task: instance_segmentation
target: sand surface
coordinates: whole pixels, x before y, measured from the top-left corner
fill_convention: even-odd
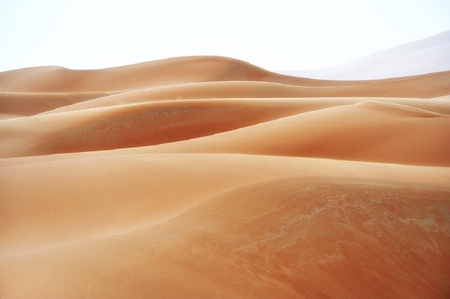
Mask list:
[[[183,57],[108,69],[83,71],[54,67],[29,68],[0,73],[0,298],[341,298],[450,298],[450,72],[372,81],[325,81],[279,75],[235,59],[218,57]]]

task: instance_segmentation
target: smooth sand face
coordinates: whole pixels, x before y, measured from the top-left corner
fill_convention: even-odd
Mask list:
[[[345,82],[315,80],[278,75],[234,59],[215,57],[184,57],[96,71],[76,71],[54,67],[34,68],[0,73],[0,298],[447,298],[450,294],[450,86],[450,72],[386,80]]]

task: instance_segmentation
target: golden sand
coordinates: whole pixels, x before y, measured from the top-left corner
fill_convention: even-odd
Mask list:
[[[0,298],[408,298],[449,298],[450,288],[450,71],[411,77],[366,81],[324,81],[278,75],[236,59],[217,57],[184,57],[100,70],[80,71],[54,67],[29,68],[0,73]]]

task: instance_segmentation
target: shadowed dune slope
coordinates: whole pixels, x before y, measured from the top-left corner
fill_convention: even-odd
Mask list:
[[[73,70],[57,67],[30,68],[0,73],[0,295],[1,299],[32,298],[193,298],[450,298],[450,72],[372,81],[325,81],[279,75],[231,58],[198,56],[175,58],[101,70]]]
[[[0,136],[7,140],[14,136],[18,136],[14,143],[3,142],[3,155],[36,155],[114,149],[158,144],[200,137],[231,130],[307,111],[316,107],[323,107],[324,103],[319,103],[315,105],[308,105],[294,101],[234,100],[192,100],[190,101],[168,101],[130,105],[125,105],[81,111],[41,115],[30,118],[23,118],[6,121],[0,127]],[[33,129],[25,133],[23,129],[31,127],[29,123],[34,123]]]
[[[450,141],[450,116],[416,107],[377,101],[360,101],[355,104],[335,106],[332,100],[284,100],[229,99],[212,101],[202,100],[149,102],[141,104],[124,105],[70,112],[48,114],[25,118],[14,119],[0,123],[2,157],[26,156],[115,149],[163,144],[159,147],[149,148],[149,152],[221,152],[318,157],[397,163],[448,165],[450,160],[447,149]],[[428,103],[431,110],[440,111],[439,106]],[[401,101],[415,105],[416,101]],[[423,147],[424,142],[435,146]],[[171,143],[189,139],[183,143]],[[269,136],[277,136],[275,141]],[[227,133],[211,136],[223,132]]]
[[[298,115],[277,120],[223,134],[172,144],[166,144],[150,148],[149,152],[213,152],[217,153],[224,152],[271,155],[280,155],[329,158],[395,163],[450,166],[450,116],[435,113],[405,106],[368,101],[350,106],[335,107]]]
[[[28,116],[55,109],[61,107],[71,105],[76,103],[93,99],[97,99],[111,94],[110,93],[92,92],[68,93],[34,93],[12,92],[0,92],[0,115],[24,116]]]

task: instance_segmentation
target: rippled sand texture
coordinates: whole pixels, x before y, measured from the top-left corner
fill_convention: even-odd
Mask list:
[[[278,75],[238,60],[218,57],[184,57],[100,70],[80,71],[54,67],[31,68],[0,73],[0,298],[398,298],[450,298],[450,71],[411,77],[370,81],[324,81]]]

